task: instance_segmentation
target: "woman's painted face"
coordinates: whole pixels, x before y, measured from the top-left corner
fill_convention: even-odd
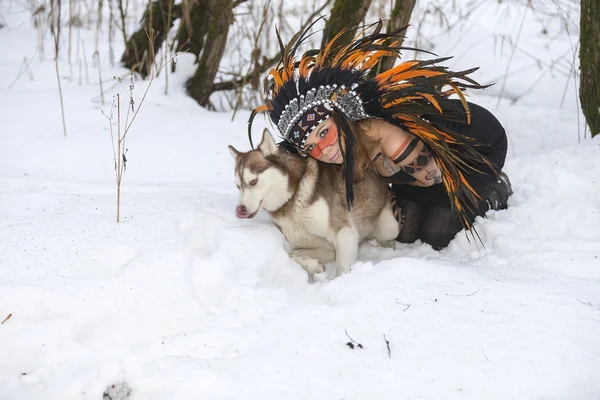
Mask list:
[[[342,164],[343,158],[340,148],[340,142],[337,127],[332,118],[328,118],[316,127],[307,138],[304,145],[304,151],[317,160],[328,163],[338,164]]]

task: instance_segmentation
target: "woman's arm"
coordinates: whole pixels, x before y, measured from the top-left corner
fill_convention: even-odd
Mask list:
[[[373,120],[368,134],[378,140],[381,146],[381,150],[388,159],[393,161],[396,166],[411,175],[417,180],[410,185],[426,187],[442,182],[442,177],[441,172],[432,154],[421,140],[414,135],[384,121],[378,120]]]

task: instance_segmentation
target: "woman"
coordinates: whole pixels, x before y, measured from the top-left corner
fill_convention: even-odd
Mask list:
[[[380,22],[369,26],[374,30],[344,46],[338,44],[339,35],[321,49],[308,51],[297,61],[294,53],[307,36],[307,31],[299,33],[282,51],[282,59],[278,67],[270,72],[269,88],[265,105],[253,111],[249,123],[249,135],[252,121],[257,112],[267,111],[283,137],[285,144],[304,156],[309,155],[320,161],[341,165],[345,173],[348,208],[353,204],[352,183],[361,179],[364,170],[371,168],[390,183],[405,220],[398,241],[410,242],[420,239],[438,249],[445,247],[461,228],[471,229],[475,216],[484,214],[489,209],[503,209],[512,191],[507,177],[500,172],[506,156],[507,142],[504,130],[494,116],[486,110],[465,100],[463,90],[484,88],[467,76],[477,69],[455,72],[434,64],[448,59],[403,62],[390,70],[370,78],[382,56],[399,55],[398,39],[403,30],[382,35]],[[459,99],[448,99],[454,93]]]

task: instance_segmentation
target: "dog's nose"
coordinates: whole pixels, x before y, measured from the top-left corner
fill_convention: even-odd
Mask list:
[[[238,205],[235,210],[236,212],[236,216],[239,218],[246,218],[247,216],[247,208],[243,205]]]

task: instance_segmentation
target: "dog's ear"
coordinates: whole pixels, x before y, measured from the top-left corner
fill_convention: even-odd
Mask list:
[[[229,145],[228,148],[230,152],[234,159],[235,160],[237,161],[238,158],[242,153],[235,149],[233,146]]]
[[[265,158],[267,156],[276,154],[278,150],[277,144],[276,143],[268,129],[264,129],[262,139],[258,148]]]

